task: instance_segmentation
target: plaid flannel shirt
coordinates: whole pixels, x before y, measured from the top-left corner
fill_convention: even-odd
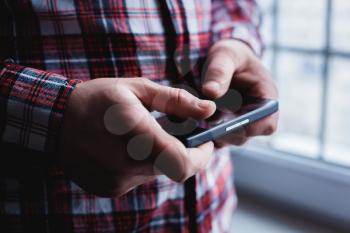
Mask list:
[[[94,0],[0,0],[0,60],[14,59],[1,64],[0,77],[0,232],[12,232],[189,232],[189,215],[184,207],[185,189],[183,185],[175,183],[162,176],[153,182],[141,185],[119,198],[100,198],[85,192],[71,181],[55,163],[53,157],[57,144],[57,135],[61,126],[68,97],[78,82],[103,77],[143,77],[158,81],[167,80],[171,83],[185,83],[195,87],[199,85],[200,70],[208,50],[212,44],[221,39],[236,39],[247,43],[258,55],[262,51],[258,30],[260,16],[254,0]],[[231,213],[237,203],[232,180],[232,166],[226,150],[217,153],[206,170],[196,175],[196,217],[198,232],[229,232]],[[188,70],[179,65],[185,60],[191,64]]]

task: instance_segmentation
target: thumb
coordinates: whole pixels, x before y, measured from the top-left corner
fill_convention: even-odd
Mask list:
[[[135,93],[147,108],[161,112],[174,115],[183,118],[188,118],[203,119],[208,117],[213,114],[216,108],[214,101],[204,100],[200,99],[183,89],[169,87],[157,84],[151,81],[144,81],[142,87],[136,88]]]
[[[218,48],[211,51],[207,60],[205,73],[204,74],[204,79],[202,89],[203,94],[208,97],[214,99],[222,97],[227,91],[229,89],[232,78],[235,71],[235,65],[233,60],[228,51],[222,48]]]
[[[190,177],[206,167],[207,164],[212,156],[214,149],[214,142],[208,142],[197,147],[195,148],[185,148],[182,146],[175,143],[169,144],[158,156],[154,162],[154,166],[156,171],[155,174],[160,172],[167,176],[171,179],[177,182],[183,182]]]
[[[203,82],[202,91],[204,95],[210,98],[215,99],[222,97],[227,91],[230,86],[234,73],[240,70],[248,64],[249,59],[253,56],[252,52],[248,46],[241,42],[237,40],[224,40],[217,43],[210,49],[205,67],[204,78]]]

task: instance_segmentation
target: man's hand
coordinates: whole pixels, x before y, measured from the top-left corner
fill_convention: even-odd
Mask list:
[[[104,78],[86,82],[78,85],[71,95],[67,108],[61,136],[60,152],[58,158],[68,175],[79,185],[87,191],[102,196],[110,196],[121,195],[138,185],[151,181],[160,172],[166,175],[175,181],[182,182],[206,166],[214,147],[212,141],[196,148],[186,149],[181,142],[164,131],[150,114],[149,110],[155,110],[185,118],[190,117],[198,119],[209,117],[215,110],[215,104],[211,101],[201,100],[184,90],[162,86],[145,79],[137,78],[114,79]]]
[[[253,53],[249,47],[242,42],[235,40],[224,40],[217,43],[210,49],[206,65],[202,90],[204,95],[213,99],[217,99],[223,96],[231,88],[237,90],[246,95],[257,97],[275,99],[278,97],[277,90],[273,81],[259,59]],[[216,145],[220,147],[232,144],[241,145],[245,143],[249,137],[261,135],[270,135],[277,129],[278,113],[250,125],[238,132],[230,134],[216,141]]]

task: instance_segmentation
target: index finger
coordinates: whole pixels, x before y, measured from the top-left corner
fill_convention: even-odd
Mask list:
[[[214,99],[219,98],[225,94],[230,86],[234,73],[246,64],[248,60],[252,57],[251,55],[252,53],[249,47],[239,40],[223,40],[217,43],[210,49],[207,61],[205,68],[205,72],[204,77],[202,90],[204,95]]]
[[[170,87],[157,84],[151,81],[144,80],[140,81],[134,90],[136,95],[143,103],[147,107],[157,111],[162,112],[184,118],[191,118],[201,119],[206,118],[213,114],[216,108],[214,101],[204,100],[200,99],[183,89]]]
[[[150,157],[145,161],[146,157],[142,156],[146,163],[144,164],[148,175],[159,174],[160,171],[171,179],[178,182],[182,182],[206,166],[213,152],[214,146],[212,141],[195,148],[186,148],[178,139],[164,131],[154,118],[149,115],[144,120],[141,125],[133,130],[132,135],[136,136],[139,135],[148,135],[151,139],[152,147]],[[138,145],[142,147],[142,142]],[[143,150],[142,148],[138,148],[138,150]]]
[[[210,98],[215,99],[220,97],[224,95],[227,91],[229,87],[236,68],[235,64],[231,56],[227,50],[221,49],[217,49],[216,51],[212,52],[209,56],[206,64],[203,84],[202,89],[204,95]]]

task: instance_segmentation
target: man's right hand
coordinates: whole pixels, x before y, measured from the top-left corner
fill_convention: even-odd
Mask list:
[[[88,192],[101,196],[118,196],[141,184],[152,181],[159,172],[178,182],[182,182],[206,166],[213,151],[213,143],[211,142],[202,145],[197,148],[185,148],[181,142],[163,130],[148,111],[155,110],[185,118],[191,117],[196,119],[207,118],[215,112],[215,105],[212,101],[201,100],[182,89],[173,88],[162,86],[143,78],[125,78],[121,79],[107,78],[102,78],[78,84],[76,88],[71,94],[65,115],[61,136],[60,150],[58,158],[64,169],[71,179]]]

